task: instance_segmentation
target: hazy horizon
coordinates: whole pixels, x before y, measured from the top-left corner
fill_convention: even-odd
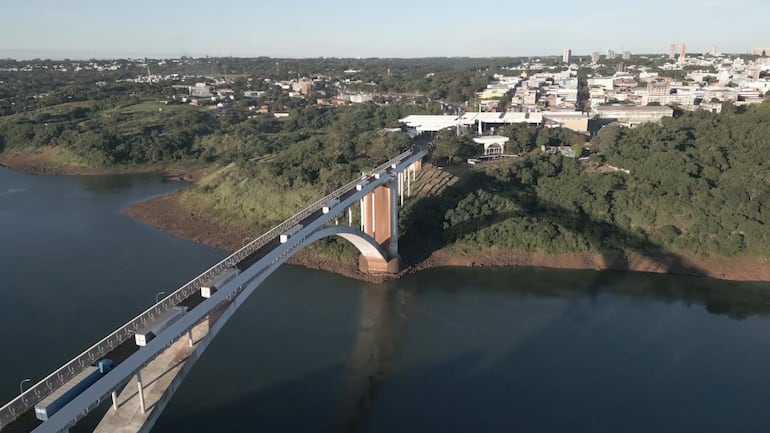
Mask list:
[[[68,60],[75,61],[102,60],[113,60],[130,59],[134,60],[149,59],[161,60],[168,59],[177,59],[184,57],[197,59],[214,58],[239,58],[246,59],[253,58],[290,59],[294,60],[309,59],[403,59],[448,58],[470,58],[474,59],[495,58],[552,58],[556,57],[561,58],[563,53],[556,53],[533,55],[501,55],[485,56],[459,55],[413,56],[409,57],[387,56],[354,57],[334,56],[307,56],[303,57],[289,56],[282,56],[212,55],[199,53],[175,55],[134,55],[112,56],[98,53],[34,50],[8,50],[0,49],[0,59],[9,59],[17,61],[45,60],[58,61]],[[639,52],[632,55],[662,56],[668,53],[651,53]],[[751,55],[751,52],[725,52],[721,54],[738,55]],[[572,58],[589,57],[590,53],[573,53]],[[702,52],[688,52],[688,54],[705,54]],[[622,52],[616,52],[619,57]],[[605,56],[605,51],[599,53]]]
[[[86,0],[59,2],[51,0],[7,0],[0,23],[0,57],[81,59],[206,57],[343,58],[503,57],[560,56],[566,47],[576,55],[608,51],[656,54],[667,54],[669,45],[686,43],[689,52],[703,53],[716,44],[722,52],[741,54],[758,47],[770,47],[770,36],[766,35],[764,19],[770,15],[770,2],[759,0],[704,0],[700,1],[650,0],[644,5],[597,2],[589,6],[563,0],[555,0],[545,8],[529,3],[522,4],[500,3],[483,8],[456,0],[413,2],[402,0],[362,4],[349,0],[334,0],[321,6],[316,2],[297,0],[289,7],[275,3],[257,4],[243,0],[233,0],[224,8],[212,8],[210,3],[199,0],[157,2],[148,0],[136,0],[129,5],[108,3],[96,5]]]

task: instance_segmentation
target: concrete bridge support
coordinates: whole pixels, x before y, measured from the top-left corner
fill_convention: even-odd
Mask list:
[[[422,166],[422,160],[417,160],[405,169],[395,174],[389,179],[387,184],[380,186],[361,200],[361,230],[373,238],[389,255],[385,258],[364,254],[359,258],[358,265],[361,272],[372,274],[397,274],[400,269],[400,259],[398,253],[398,206],[404,204],[404,196],[410,197],[412,193],[412,184]]]
[[[389,254],[385,261],[382,257],[361,255],[359,261],[359,267],[362,272],[373,274],[380,274],[384,273],[395,274],[399,272],[397,218],[398,210],[397,203],[398,191],[396,178],[391,178],[388,183],[377,188],[370,194],[364,197],[361,203],[362,211],[362,231],[370,236]]]
[[[421,167],[421,161],[417,160],[405,169],[392,175],[386,184],[382,185],[366,196],[360,201],[361,230],[373,238],[388,254],[387,258],[362,254],[359,259],[359,269],[363,272],[373,274],[397,274],[400,269],[400,260],[398,252],[398,206],[404,204],[404,196],[411,196],[411,183],[416,179],[416,173]]]

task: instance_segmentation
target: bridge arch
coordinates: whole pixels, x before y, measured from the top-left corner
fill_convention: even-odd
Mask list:
[[[300,246],[294,248],[290,254],[292,256],[310,244],[324,238],[334,236],[338,236],[344,239],[353,245],[360,252],[362,257],[367,262],[363,263],[359,262],[359,266],[368,270],[378,267],[382,268],[381,272],[388,272],[387,265],[392,258],[389,256],[388,252],[369,235],[359,230],[352,227],[340,225],[326,226],[312,233],[303,239]]]

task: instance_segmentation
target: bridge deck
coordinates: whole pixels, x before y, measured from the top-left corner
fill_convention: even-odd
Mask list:
[[[189,346],[188,338],[184,335],[141,370],[141,376],[143,384],[146,411],[142,415],[140,405],[136,375],[131,379],[123,390],[118,396],[118,409],[110,408],[94,432],[99,433],[136,433],[151,428],[153,423],[146,423],[150,417],[156,418],[165,405],[166,401],[159,403],[201,340],[209,333],[209,321],[205,320],[193,328],[193,348]]]

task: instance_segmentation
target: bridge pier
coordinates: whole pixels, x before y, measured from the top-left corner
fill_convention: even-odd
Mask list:
[[[400,270],[400,257],[394,257],[388,260],[377,257],[367,257],[363,254],[359,256],[359,270],[363,273],[380,275],[381,274],[398,274]]]
[[[389,257],[385,259],[380,257],[361,255],[359,259],[359,270],[364,273],[375,274],[397,274],[400,270],[400,259],[398,253],[398,206],[399,184],[401,183],[397,177],[391,177],[387,183],[377,188],[371,193],[365,196],[361,203],[361,220],[362,231],[370,236],[387,251]]]

